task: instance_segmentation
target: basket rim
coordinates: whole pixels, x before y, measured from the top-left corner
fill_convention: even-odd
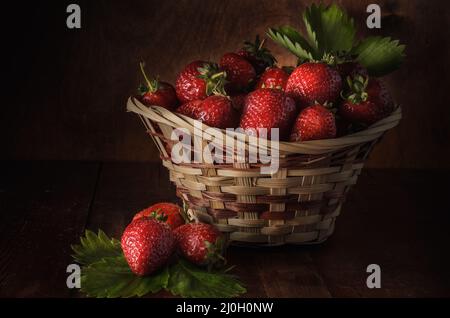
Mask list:
[[[382,136],[385,132],[397,126],[402,116],[402,110],[401,106],[397,106],[397,108],[388,116],[370,126],[366,129],[362,131],[348,135],[331,139],[326,139],[309,141],[297,142],[279,141],[278,151],[286,153],[321,154],[336,151],[375,140]],[[156,105],[152,106],[146,106],[133,96],[129,96],[127,103],[127,111],[132,112],[140,116],[143,120],[146,126],[150,126],[149,120],[161,124],[169,126],[173,128],[184,128],[193,134],[198,133],[198,129],[194,129],[194,123],[197,123],[197,127],[201,127],[201,132],[205,138],[209,138],[213,137],[213,133],[234,138],[243,138],[248,146],[252,146],[248,140],[248,136],[242,133],[211,127],[198,121],[186,116]],[[266,149],[276,148],[275,143],[264,141],[271,146]]]

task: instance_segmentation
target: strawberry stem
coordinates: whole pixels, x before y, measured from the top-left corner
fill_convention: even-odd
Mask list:
[[[144,78],[149,92],[154,93],[158,88],[158,81],[157,79],[151,80],[147,77],[144,67],[145,67],[145,63],[144,62],[140,62],[140,69],[142,74]]]

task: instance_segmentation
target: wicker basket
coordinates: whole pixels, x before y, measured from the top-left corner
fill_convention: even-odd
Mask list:
[[[171,112],[158,106],[146,107],[132,96],[127,102],[127,109],[139,115],[148,132],[159,149],[163,164],[170,171],[170,179],[177,186],[177,194],[189,205],[190,211],[199,221],[214,224],[228,237],[233,244],[269,245],[321,243],[333,233],[336,218],[339,214],[347,193],[351,186],[356,183],[358,176],[371,149],[386,131],[396,126],[401,118],[400,106],[388,117],[376,123],[364,131],[334,139],[303,142],[279,142],[279,170],[274,174],[262,174],[258,164],[241,163],[219,164],[174,164],[167,153],[174,141],[169,140],[174,128],[186,128],[194,135],[194,120],[185,116]],[[225,130],[220,130],[222,134],[229,134]]]

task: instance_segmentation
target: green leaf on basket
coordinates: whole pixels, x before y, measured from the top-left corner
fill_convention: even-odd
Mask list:
[[[313,49],[309,44],[296,30],[291,27],[287,26],[283,26],[278,28],[269,28],[267,35],[274,41],[287,49],[301,60],[312,60],[317,57]]]
[[[226,298],[235,297],[246,292],[246,290],[237,279],[233,276],[224,272],[207,272],[204,268],[200,268],[189,263],[181,259],[177,264],[173,265],[170,269],[170,277],[167,289],[173,294],[185,297],[190,297],[197,298],[201,297],[208,298]]]
[[[363,40],[351,52],[357,56],[356,60],[369,70],[369,75],[374,76],[383,76],[397,69],[401,64],[404,58],[405,45],[400,45],[398,40],[393,40],[389,37],[381,37],[377,36],[375,37],[369,37]]]
[[[77,262],[83,265],[91,264],[101,260],[107,257],[117,257],[122,255],[122,251],[121,246],[119,241],[113,238],[111,239],[101,230],[99,230],[97,236],[93,231],[85,230],[85,237],[80,237],[81,244],[77,245],[72,245],[71,247],[74,252],[73,257]]]
[[[143,277],[138,276],[131,272],[127,263],[123,256],[113,257],[105,258],[88,266],[83,267],[81,278],[81,291],[85,293],[90,297],[107,298],[143,296],[149,293],[155,293],[167,287],[169,279],[169,269],[165,267],[152,275]]]
[[[354,43],[356,31],[353,19],[349,17],[345,11],[335,4],[326,7],[322,4],[318,5],[313,4],[303,12],[303,19],[307,32],[309,42],[314,49],[321,57],[326,54],[348,52],[352,49]]]

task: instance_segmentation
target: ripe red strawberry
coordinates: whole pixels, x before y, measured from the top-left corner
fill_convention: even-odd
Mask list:
[[[259,75],[263,73],[267,67],[271,67],[275,64],[276,60],[268,49],[264,47],[265,39],[261,41],[259,37],[260,36],[256,36],[255,42],[246,41],[243,48],[236,53],[251,63],[255,70],[257,75]]]
[[[174,233],[180,252],[186,259],[195,264],[200,265],[213,265],[224,259],[222,256],[224,245],[224,241],[221,233],[212,225],[199,223],[189,223],[175,229]]]
[[[245,101],[247,94],[243,93],[244,94],[240,94],[232,96],[231,97],[232,103],[234,108],[239,112],[240,112],[243,110],[245,103]]]
[[[323,139],[336,138],[336,122],[334,113],[322,105],[316,104],[302,110],[297,118],[290,137],[290,141],[303,141]]]
[[[262,88],[254,91],[248,95],[245,101],[245,105],[240,122],[240,127],[244,129],[251,129],[266,128],[268,131],[268,138],[271,138],[270,131],[271,128],[279,128],[279,136],[281,140],[286,139],[289,135],[291,125],[295,118],[297,112],[295,103],[293,99],[289,97],[282,91],[278,89],[268,88]]]
[[[221,69],[225,71],[227,83],[226,83],[225,87],[228,94],[245,91],[254,80],[256,76],[255,70],[251,64],[247,60],[235,53],[225,53],[219,63]]]
[[[327,102],[333,103],[337,100],[342,88],[342,81],[340,75],[336,70],[324,63],[304,63],[296,68],[289,77],[286,86],[286,93],[296,100],[298,106],[302,108],[317,103],[323,104]]]
[[[180,107],[175,111],[184,115],[195,119],[199,117],[199,114],[200,106],[202,102],[202,100],[194,100],[190,102],[188,102],[180,106]]]
[[[142,276],[151,274],[167,263],[175,248],[175,238],[169,226],[154,219],[145,217],[133,221],[128,225],[123,234],[121,240],[122,250],[130,268],[136,275]]]
[[[148,106],[154,105],[159,106],[166,108],[170,110],[174,110],[178,105],[178,101],[174,87],[168,83],[159,81],[158,79],[149,79],[146,74],[144,68],[144,63],[140,62],[140,67],[142,74],[145,80],[146,84],[139,87],[139,91],[141,94],[141,99],[144,104]]]
[[[165,202],[161,202],[153,205],[141,211],[134,216],[133,221],[145,217],[152,217],[161,222],[166,222],[170,226],[172,230],[184,224],[184,220],[182,216],[182,211],[181,207],[176,204],[172,203]]]
[[[220,95],[212,95],[201,101],[194,101],[183,105],[178,108],[177,112],[200,121],[209,126],[223,129],[236,127],[238,120],[238,113],[234,108],[232,102],[228,97]]]
[[[341,105],[339,109],[339,115],[343,118],[353,123],[357,124],[370,125],[387,116],[394,110],[394,103],[386,87],[378,80],[360,76],[356,76],[353,80],[349,78],[347,83],[351,91],[350,95],[347,98]]]
[[[363,76],[366,77],[368,76],[368,72],[366,68],[361,65],[360,63],[352,61],[347,61],[349,62],[344,62],[336,65],[336,68],[340,75],[342,80],[345,81],[349,75],[352,79],[353,78],[357,75]]]
[[[219,70],[217,65],[209,62],[201,61],[194,61],[186,66],[179,74],[176,81],[176,93],[179,100],[183,103],[195,100],[202,100],[213,93],[217,89],[224,86],[225,74]]]
[[[287,81],[289,77],[289,75],[282,69],[276,67],[272,67],[272,68],[267,69],[261,76],[256,86],[256,88],[275,88],[280,89],[284,91],[286,86]]]
[[[197,119],[203,121],[203,123],[209,126],[223,129],[230,128],[234,128],[237,126],[238,118],[238,113],[234,108],[231,101],[228,97],[216,95],[212,95],[205,99],[200,105]]]

